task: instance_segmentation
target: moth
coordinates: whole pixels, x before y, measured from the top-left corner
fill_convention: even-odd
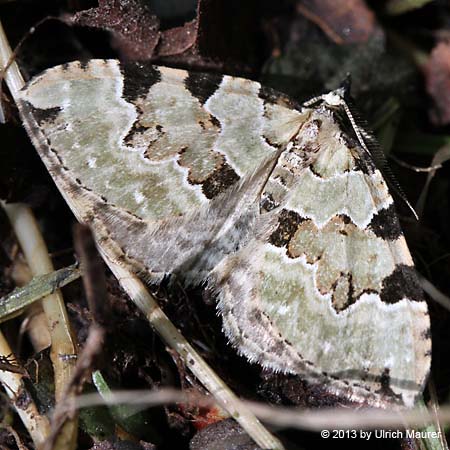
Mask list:
[[[407,245],[400,228],[392,198],[366,144],[369,134],[356,125],[340,89],[301,105],[255,81],[227,76],[197,73],[137,63],[123,66],[118,60],[93,60],[54,67],[33,78],[21,92],[19,109],[29,135],[59,189],[78,220],[92,226],[100,249],[111,259],[131,269],[152,284],[170,275],[189,285],[204,283],[217,297],[217,309],[223,320],[223,331],[239,353],[269,370],[298,375],[345,399],[375,406],[412,406],[422,390],[429,370],[431,349],[429,317]]]

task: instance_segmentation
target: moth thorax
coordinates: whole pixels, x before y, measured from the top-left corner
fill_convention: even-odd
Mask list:
[[[318,137],[322,123],[320,119],[314,119],[307,122],[292,139],[288,144],[285,151],[280,155],[280,163],[294,174],[296,174],[314,161],[320,148],[318,144]]]
[[[315,118],[307,121],[287,144],[285,150],[281,153],[276,165],[267,182],[261,197],[261,211],[269,211],[280,206],[304,169],[314,163],[320,150],[320,147],[318,138],[322,124],[320,119]]]

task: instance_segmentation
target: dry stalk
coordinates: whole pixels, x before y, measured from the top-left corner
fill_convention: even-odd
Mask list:
[[[71,379],[76,362],[76,348],[72,336],[66,310],[61,292],[58,290],[41,300],[48,325],[52,343],[50,355],[53,364],[55,383],[55,398],[57,402],[61,400],[66,386]],[[54,271],[53,265],[33,214],[30,208],[22,204],[11,204],[3,206],[14,230],[31,271],[34,276],[42,275]],[[71,449],[76,447],[77,421],[75,416],[73,420],[67,422],[61,431],[58,441],[61,449]]]
[[[135,275],[111,261],[105,256],[105,260],[125,291],[132,300],[145,315],[154,329],[168,345],[178,353],[185,364],[216,400],[242,427],[258,445],[265,449],[283,449],[282,443],[266,429],[247,406],[241,401],[209,366],[172,323],[158,305],[156,301],[143,284]]]
[[[274,406],[259,402],[244,401],[246,406],[261,419],[275,426],[283,428],[294,428],[316,432],[326,429],[350,430],[355,429],[373,430],[378,429],[409,429],[425,427],[437,420],[444,426],[450,425],[450,406],[443,406],[431,412],[419,404],[415,409],[401,410],[387,410],[371,408],[364,408],[357,410],[344,407],[314,409],[295,407]],[[100,395],[96,393],[84,394],[77,397],[74,403],[61,405],[62,410],[75,407],[80,408],[108,405],[126,404],[145,408],[178,403],[186,403],[201,406],[211,406],[215,404],[214,400],[208,396],[197,393],[168,388],[151,390],[132,390],[114,391],[109,394]]]
[[[26,331],[35,352],[38,353],[51,346],[51,339],[46,320],[45,315],[43,311],[41,302],[37,302],[29,306],[25,313],[20,329],[21,335]],[[14,259],[12,269],[10,275],[16,286],[24,286],[32,280],[32,276],[29,267],[20,255]]]

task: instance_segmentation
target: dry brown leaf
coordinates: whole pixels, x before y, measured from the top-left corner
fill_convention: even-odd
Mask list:
[[[158,18],[151,14],[150,10],[142,5],[138,0],[99,0],[99,7],[79,12],[66,19],[69,23],[108,30],[112,33],[114,46],[118,49],[122,57],[129,60],[148,59],[153,56],[156,47],[160,39],[159,22]]]
[[[424,68],[425,79],[426,83],[426,90],[433,100],[433,107],[429,113],[431,121],[436,125],[448,125],[450,122],[450,44],[446,42],[440,42],[433,50]]]
[[[369,9],[363,0],[343,0],[339,1],[331,0],[302,0],[297,7],[300,13],[320,27],[324,33],[326,33],[331,40],[338,44],[366,42],[378,29],[374,13]]]

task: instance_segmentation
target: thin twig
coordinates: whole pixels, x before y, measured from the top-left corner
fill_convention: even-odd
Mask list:
[[[437,170],[442,168],[442,164],[438,164],[425,167],[417,166],[408,163],[398,158],[393,155],[390,155],[389,158],[394,161],[400,166],[408,169],[418,173],[427,173],[434,172]]]
[[[418,200],[416,206],[417,211],[420,217],[423,213],[425,208],[426,202],[427,197],[431,182],[436,173],[437,169],[441,167],[443,163],[450,159],[450,145],[443,145],[435,154],[432,159],[431,163],[431,167],[437,167],[436,169],[429,171],[428,176]]]
[[[98,323],[106,328],[111,322],[111,306],[108,294],[105,273],[105,266],[99,254],[96,246],[94,237],[91,230],[87,225],[77,224],[74,228],[74,246],[83,271],[83,285],[88,305],[94,322]]]
[[[67,386],[63,396],[64,401],[57,403],[53,412],[51,422],[51,433],[41,450],[52,450],[58,445],[63,428],[76,414],[77,409],[74,403],[77,394],[79,394],[86,379],[90,378],[93,369],[94,361],[101,351],[104,337],[104,329],[95,323],[89,327],[89,332],[88,337],[79,358],[71,380]],[[64,406],[68,404],[73,406],[70,409]]]
[[[8,42],[8,40],[4,31],[3,26],[0,21],[0,72],[2,76],[5,79],[11,94],[14,99],[16,98],[18,93],[25,83],[16,62],[12,60],[12,52]],[[8,67],[7,71],[3,75],[2,71],[7,67]]]
[[[282,443],[265,428],[251,411],[228,387],[209,366],[172,323],[158,305],[156,301],[143,284],[136,276],[124,268],[109,260],[106,255],[102,255],[124,290],[135,304],[145,315],[154,329],[168,345],[178,353],[186,365],[217,401],[242,427],[258,445],[265,449],[283,449]]]
[[[295,428],[312,431],[319,431],[325,429],[368,429],[394,428],[403,429],[407,427],[415,428],[428,426],[436,417],[443,425],[450,424],[450,406],[444,406],[431,413],[423,406],[405,410],[389,410],[369,408],[356,410],[348,408],[333,408],[313,409],[294,407],[273,406],[258,402],[243,401],[248,408],[261,419],[275,426],[286,428]],[[83,408],[104,405],[112,405],[125,404],[137,406],[141,405],[146,408],[177,403],[186,403],[204,407],[214,405],[213,399],[206,395],[167,388],[169,389],[115,391],[110,394],[103,394],[91,393],[78,396],[73,403],[61,405],[62,408]]]

